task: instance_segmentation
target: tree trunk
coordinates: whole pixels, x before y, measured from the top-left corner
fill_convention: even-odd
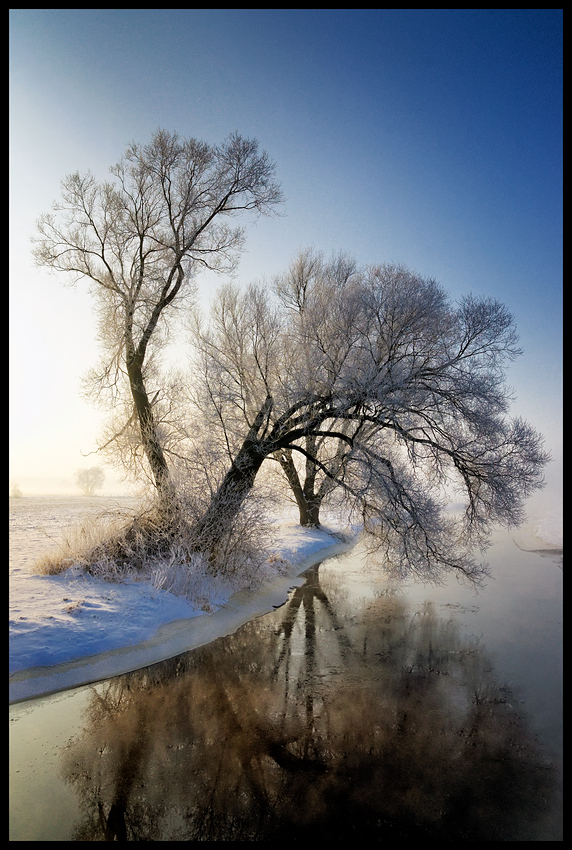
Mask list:
[[[303,487],[303,494],[305,503],[304,522],[301,515],[301,524],[304,526],[319,526],[319,511],[322,499],[315,493],[315,486],[317,466],[307,455],[305,467],[305,479]],[[315,435],[308,435],[306,438],[306,449],[309,455],[313,457],[317,457],[317,439]]]
[[[299,505],[300,511],[300,524],[305,527],[318,527],[320,523],[319,515],[320,505],[319,501],[316,500],[312,501],[306,501],[304,505]]]
[[[212,553],[216,551],[217,543],[232,524],[244,500],[252,488],[257,474],[266,455],[258,442],[246,439],[206,511],[190,531],[196,550]]]
[[[287,449],[280,452],[278,459],[286,476],[299,510],[300,524],[305,527],[315,527],[319,526],[319,512],[321,499],[314,494],[311,487],[308,483],[308,478],[302,487],[295,465],[292,459],[292,451]]]
[[[166,506],[174,508],[174,493],[165,457],[157,435],[154,414],[145,387],[141,367],[137,359],[133,358],[127,365],[131,391],[137,412],[140,428],[143,447],[150,466],[161,502]]]

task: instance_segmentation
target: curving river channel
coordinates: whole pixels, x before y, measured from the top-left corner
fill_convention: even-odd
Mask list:
[[[561,567],[550,558],[519,551],[507,537],[489,551],[495,577],[479,596],[453,581],[438,589],[413,583],[396,587],[380,576],[357,549],[309,569],[304,585],[293,590],[286,605],[241,627],[236,633],[161,663],[101,683],[11,706],[11,759],[10,840],[220,841],[319,838],[333,841],[433,838],[448,840],[561,840]]]

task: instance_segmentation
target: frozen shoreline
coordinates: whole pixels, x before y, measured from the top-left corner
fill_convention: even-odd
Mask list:
[[[240,590],[233,594],[228,601],[213,613],[208,614],[190,609],[186,616],[155,624],[154,635],[129,646],[118,646],[100,653],[85,655],[75,659],[54,664],[18,669],[10,674],[9,687],[9,704],[55,693],[64,690],[92,683],[150,665],[203,645],[235,631],[246,622],[268,613],[287,600],[289,590],[302,584],[305,580],[301,574],[311,566],[325,559],[349,550],[356,541],[341,542],[325,531],[310,532],[305,542],[296,529],[294,553],[297,557],[284,574],[264,583],[257,591]],[[286,550],[292,547],[286,534]]]
[[[290,589],[304,582],[300,576],[310,565],[348,550],[354,543],[344,543],[334,530],[340,517],[331,517],[327,528],[304,529],[287,513],[276,519],[275,538],[271,551],[267,581],[256,591],[239,590],[227,582],[200,578],[195,605],[185,598],[155,587],[148,580],[129,580],[117,583],[70,571],[52,577],[33,574],[33,563],[45,550],[47,538],[55,541],[63,528],[89,512],[100,511],[105,505],[99,500],[36,498],[19,500],[10,509],[10,574],[9,703],[13,703],[94,682],[155,663],[233,632],[246,622],[271,611],[286,601]],[[562,520],[547,514],[514,531],[513,543],[520,548],[548,556],[559,554],[561,568],[562,554]]]

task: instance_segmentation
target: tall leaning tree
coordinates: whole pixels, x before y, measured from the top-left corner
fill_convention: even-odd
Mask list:
[[[108,395],[110,407],[124,401],[125,387],[132,400],[131,413],[118,428],[115,438],[119,442],[123,431],[135,423],[135,444],[141,448],[161,501],[172,503],[173,487],[148,384],[153,355],[160,344],[166,320],[183,301],[194,295],[196,270],[203,268],[227,272],[234,264],[244,241],[244,228],[232,225],[232,219],[244,213],[270,214],[283,199],[275,174],[275,166],[256,141],[233,134],[217,146],[159,129],[147,145],[131,144],[118,164],[109,169],[114,180],[98,182],[91,172],[70,174],[62,182],[61,200],[53,204],[53,213],[42,215],[37,224],[38,232],[33,241],[36,264],[71,276],[74,282],[87,279],[97,303],[103,357],[100,368],[92,374],[92,394]]]
[[[196,326],[195,345],[200,353],[196,403],[210,430],[210,438],[226,445],[228,468],[204,515],[194,526],[195,537],[205,549],[215,544],[229,518],[248,495],[263,463],[269,459],[298,457],[325,476],[347,496],[349,510],[357,513],[372,543],[382,551],[385,566],[399,575],[412,571],[428,579],[438,579],[444,570],[456,570],[476,582],[485,568],[473,558],[474,548],[486,546],[492,525],[518,525],[524,518],[524,499],[543,483],[543,470],[548,458],[542,447],[542,437],[523,419],[509,417],[510,392],[506,384],[506,366],[519,352],[513,318],[501,302],[468,296],[455,305],[436,282],[396,265],[373,266],[340,278],[334,265],[326,268],[295,304],[283,288],[278,301],[267,288],[256,284],[242,291],[230,284],[221,288],[212,305],[210,320]],[[458,520],[445,509],[453,491],[465,500],[466,510]]]

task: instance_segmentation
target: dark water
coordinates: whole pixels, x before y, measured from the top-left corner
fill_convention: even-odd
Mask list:
[[[319,838],[333,841],[433,838],[448,840],[561,840],[560,770],[554,717],[537,706],[529,712],[526,675],[516,689],[507,681],[502,636],[495,633],[491,652],[478,630],[495,620],[494,591],[478,596],[443,590],[393,588],[373,574],[357,556],[346,555],[308,571],[306,584],[292,592],[288,604],[244,626],[233,635],[160,664],[89,687],[11,707],[11,840],[254,840]],[[554,564],[536,558],[522,566],[519,579],[532,575],[540,586],[554,582]],[[554,624],[554,616],[542,634],[550,654],[556,652]],[[528,595],[537,602],[528,623],[545,610],[536,589]],[[507,654],[519,670],[518,651]],[[505,594],[510,568],[499,583]],[[521,614],[505,610],[503,621]]]

